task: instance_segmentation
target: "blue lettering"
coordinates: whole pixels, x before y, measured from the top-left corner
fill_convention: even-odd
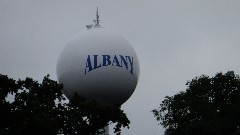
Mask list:
[[[94,69],[101,67],[101,64],[98,65],[98,63],[97,59],[98,55],[93,55],[94,57]]]
[[[116,55],[115,54],[112,58],[110,55],[101,55],[103,56],[99,59],[98,55],[93,55],[93,59],[92,60],[94,61],[91,61],[91,57],[92,56],[88,55],[85,68],[85,75],[88,71],[89,72],[95,69],[99,68],[103,66],[108,66],[112,65],[110,66],[125,67],[133,76],[133,57],[128,56]]]
[[[111,64],[110,57],[111,59],[110,55],[102,55],[103,57],[103,62],[102,66],[107,66]]]
[[[85,75],[87,71],[87,67],[88,68],[88,72],[90,72],[92,69],[91,61],[90,56],[89,54],[88,56],[85,69]]]
[[[133,57],[127,56],[126,56],[129,60],[131,68],[130,72],[133,76]],[[131,58],[132,58],[132,59],[131,60]]]
[[[128,64],[126,59],[121,55],[119,55],[121,59],[121,66],[122,68],[122,64],[123,62],[125,66],[128,71]]]
[[[112,66],[113,64],[113,67],[115,62],[117,64],[115,66],[122,67],[119,63],[117,56],[115,55],[113,59]]]

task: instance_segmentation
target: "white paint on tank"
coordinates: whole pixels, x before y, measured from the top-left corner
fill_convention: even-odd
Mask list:
[[[134,50],[131,46],[129,42],[121,36],[108,31],[103,28],[93,28],[81,32],[72,38],[62,51],[57,63],[57,76],[60,83],[63,83],[64,87],[63,93],[70,99],[71,99],[75,93],[79,94],[89,100],[94,100],[100,103],[105,104],[116,104],[120,105],[124,103],[131,96],[135,89],[138,81],[139,75],[139,64],[137,56]]]

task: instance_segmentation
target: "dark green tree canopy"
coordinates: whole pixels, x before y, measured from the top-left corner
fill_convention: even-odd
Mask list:
[[[45,134],[52,135],[60,134],[87,135],[94,135],[102,131],[103,127],[107,126],[110,123],[116,123],[114,130],[116,134],[121,134],[121,127],[125,127],[129,128],[130,121],[128,119],[125,113],[121,110],[119,106],[103,106],[93,101],[87,101],[83,98],[77,95],[69,103],[65,101],[65,97],[62,92],[63,86],[57,83],[56,81],[49,79],[49,75],[45,77],[41,83],[37,82],[30,78],[26,78],[25,80],[16,80],[9,78],[5,75],[0,75],[0,135],[41,135]],[[13,98],[12,101],[8,100],[10,96]]]
[[[158,109],[153,110],[154,115],[163,127],[166,128],[165,134],[168,135],[235,135],[240,134],[240,79],[238,75],[235,75],[233,71],[230,71],[224,74],[222,73],[218,73],[213,77],[203,75],[192,80],[186,84],[189,87],[184,91],[180,92],[173,96],[166,96],[160,105]]]

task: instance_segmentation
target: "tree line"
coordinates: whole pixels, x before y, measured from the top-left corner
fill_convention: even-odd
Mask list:
[[[104,106],[97,103],[93,101],[88,101],[81,97],[77,95],[70,101],[68,102],[65,101],[66,99],[63,93],[63,85],[59,84],[55,81],[50,79],[49,76],[44,77],[42,83],[35,81],[31,78],[27,78],[24,80],[15,80],[5,75],[0,75],[0,135],[41,135],[45,134],[52,135],[61,134],[70,135],[68,134],[75,135],[79,134],[84,135],[95,135],[104,132],[103,128],[110,123],[116,123],[116,126],[114,128],[114,132],[118,135],[121,133],[121,127],[129,127],[130,122],[127,117],[123,110],[118,106]],[[13,98],[13,101],[9,101],[9,96]]]
[[[187,89],[176,94],[172,96],[166,96],[160,105],[159,109],[154,109],[153,113],[156,118],[165,129],[165,135],[240,135],[240,78],[232,70],[224,74],[222,73],[218,73],[213,77],[211,77],[204,75],[195,78],[188,82],[187,83]]]
[[[94,101],[88,101],[79,95],[75,95],[71,101],[67,102],[62,90],[63,90],[63,85],[59,84],[55,81],[50,79],[48,75],[44,77],[41,83],[30,78],[26,78],[25,80],[15,80],[5,75],[0,75],[0,135],[21,135],[25,134],[38,135],[47,134],[51,135],[62,134],[67,135],[71,134],[76,135],[95,135],[103,132],[102,128],[111,123],[115,123],[114,134],[121,135],[121,128],[125,127],[129,128],[130,122],[123,110],[121,110],[120,106],[107,106],[101,105]],[[227,73],[217,73],[215,76],[211,77],[204,75],[197,77],[186,83],[187,87],[186,90],[179,92],[172,96],[166,96],[158,108],[151,111],[158,122],[165,128],[164,135],[240,135],[240,77],[232,71],[228,71]],[[10,96],[12,100],[8,100]]]

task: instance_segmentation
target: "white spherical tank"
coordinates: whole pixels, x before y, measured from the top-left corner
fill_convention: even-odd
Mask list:
[[[139,64],[136,53],[127,40],[121,36],[108,31],[103,28],[94,28],[83,31],[73,37],[70,41],[65,47],[61,53],[57,63],[57,75],[59,82],[64,85],[63,93],[70,99],[72,98],[75,93],[76,93],[84,97],[88,100],[94,100],[100,103],[105,104],[112,105],[116,104],[120,105],[124,103],[131,96],[135,89],[138,81],[139,75]]]

